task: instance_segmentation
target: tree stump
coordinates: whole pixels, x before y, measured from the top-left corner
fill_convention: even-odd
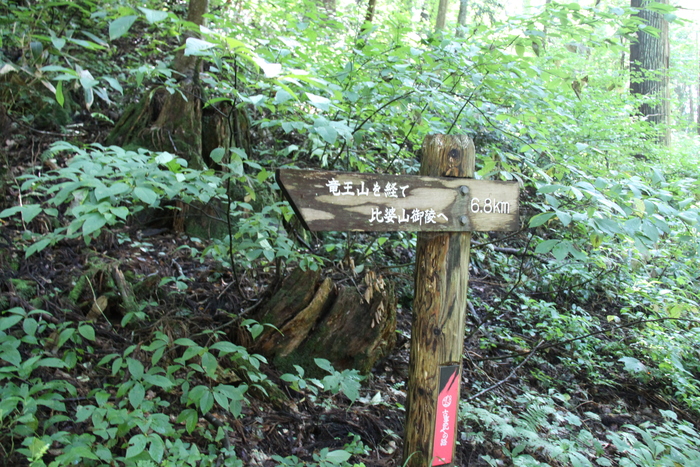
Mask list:
[[[390,353],[396,343],[396,300],[392,286],[385,284],[382,278],[370,272],[365,277],[362,295],[356,286],[336,286],[329,277],[321,281],[320,272],[297,270],[291,273],[278,290],[253,318],[264,324],[271,325],[258,338],[253,345],[252,350],[270,358],[281,371],[293,371],[293,365],[298,364],[304,367],[310,375],[320,375],[313,358],[323,358],[329,360],[337,370],[354,368],[366,374],[375,364]]]

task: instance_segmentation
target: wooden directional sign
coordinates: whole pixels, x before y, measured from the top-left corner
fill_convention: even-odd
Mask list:
[[[318,231],[428,231],[455,232],[516,230],[519,225],[518,214],[519,187],[517,182],[508,182],[411,175],[382,175],[308,170],[280,169],[277,173],[277,181],[298,216],[309,230]]]
[[[408,467],[433,467],[454,465],[460,388],[462,380],[462,358],[467,302],[470,239],[472,231],[516,230],[520,227],[518,219],[518,183],[474,180],[475,149],[468,136],[429,135],[423,142],[421,176],[399,176],[282,169],[277,171],[277,181],[299,217],[308,229],[328,231],[417,231],[415,288],[404,438],[404,465]]]

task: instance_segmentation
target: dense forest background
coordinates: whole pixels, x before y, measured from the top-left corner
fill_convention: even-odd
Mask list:
[[[700,52],[695,2],[595,1],[419,0],[351,2],[344,0],[238,0],[102,1],[0,0],[0,464],[11,466],[273,466],[393,466],[417,464],[402,450],[416,237],[412,233],[306,232],[279,191],[274,170],[289,167],[390,174],[417,174],[423,140],[430,134],[469,135],[476,147],[476,179],[519,181],[521,229],[513,233],[473,233],[456,458],[456,466],[700,466],[699,206]],[[354,310],[353,329],[329,325],[335,309]],[[314,310],[315,321],[276,315],[296,307],[301,317]]]

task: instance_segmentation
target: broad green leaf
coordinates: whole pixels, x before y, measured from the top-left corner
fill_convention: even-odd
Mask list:
[[[85,29],[82,29],[81,32],[83,34],[96,43],[104,47],[105,48],[109,47],[109,44],[103,38],[96,35]]]
[[[95,80],[89,70],[82,69],[79,74],[79,80],[82,87],[87,89],[95,86],[99,84],[99,81]]]
[[[65,454],[61,457],[65,456],[62,460],[68,463],[65,465],[79,465],[77,464],[85,465],[85,462],[77,462],[83,459],[88,459],[99,460],[97,456],[92,452],[91,448],[85,445],[70,445],[65,448]]]
[[[542,242],[538,244],[535,250],[536,255],[537,254],[545,254],[550,252],[554,247],[556,245],[561,242],[560,241],[555,239],[553,240],[547,240]]]
[[[38,323],[35,319],[31,318],[26,318],[24,321],[22,326],[25,333],[29,336],[34,336],[36,333],[38,327]]]
[[[218,367],[218,363],[216,357],[209,352],[205,352],[201,357],[201,362],[202,366],[206,373],[210,378],[215,379],[216,375],[216,371]]]
[[[213,396],[216,403],[221,407],[227,410],[229,409],[230,405],[229,399],[227,398],[225,394],[217,390],[213,391]]]
[[[646,366],[642,362],[637,359],[633,357],[623,357],[618,360],[624,364],[624,369],[631,373],[642,372],[646,372]]]
[[[331,102],[328,98],[307,92],[306,91],[306,95],[308,99],[310,104],[322,111],[329,111]]]
[[[144,14],[147,21],[152,24],[162,21],[168,17],[168,12],[161,11],[149,9],[144,7],[137,7]]]
[[[190,390],[187,397],[189,402],[197,404],[200,399],[201,399],[205,392],[209,391],[209,388],[203,385],[198,385]]]
[[[168,152],[160,152],[155,158],[155,162],[158,164],[166,165],[177,158],[175,155]]]
[[[73,335],[76,331],[75,328],[65,328],[67,329],[63,329],[59,335],[55,345],[56,349],[60,349]]]
[[[154,386],[157,386],[167,390],[173,385],[172,381],[166,377],[161,375],[144,374],[143,378],[144,382],[145,382]]]
[[[211,391],[207,389],[204,393],[199,401],[199,406],[202,414],[207,414],[212,408],[214,403],[214,399],[213,395]]]
[[[250,103],[255,107],[259,106],[267,100],[267,96],[260,94],[252,96],[251,96],[247,98]]]
[[[196,410],[188,408],[188,409],[183,410],[177,418],[177,421],[180,423],[185,422],[185,427],[188,433],[192,433],[196,427],[199,418]]]
[[[211,151],[210,156],[211,159],[216,163],[220,163],[223,158],[225,154],[225,149],[221,147],[218,147]]]
[[[32,56],[35,60],[40,58],[43,51],[43,44],[39,41],[31,41],[29,44]]]
[[[95,394],[95,398],[96,402],[99,407],[103,407],[106,403],[107,404],[111,395],[108,391],[100,390],[99,392]]]
[[[209,349],[218,350],[221,352],[221,355],[224,355],[228,353],[241,352],[244,348],[228,341],[221,341],[212,345]]]
[[[11,216],[19,212],[22,216],[22,220],[25,222],[29,222],[34,219],[37,215],[41,213],[42,209],[39,204],[29,204],[22,206],[17,206],[3,210],[0,214],[0,218],[7,217]]]
[[[148,451],[152,459],[156,464],[160,464],[163,458],[165,447],[165,445],[161,437],[158,434],[152,433],[148,436],[150,443]]]
[[[357,400],[360,395],[359,391],[361,386],[359,381],[355,379],[351,378],[347,378],[342,380],[340,384],[341,391],[353,402]]]
[[[551,252],[557,261],[563,261],[570,252],[571,246],[570,242],[564,240],[558,243],[552,248]]]
[[[257,65],[261,68],[266,78],[272,78],[276,77],[280,75],[282,70],[282,65],[277,63],[270,63],[260,57],[256,57],[254,60]]]
[[[95,42],[72,38],[67,38],[67,41],[73,43],[89,50],[99,51],[100,50],[104,50],[106,47]]]
[[[180,338],[176,340],[175,339],[174,344],[178,345],[189,346],[197,346],[197,344],[192,340],[188,338]],[[214,347],[213,345],[212,348]]]
[[[184,56],[211,55],[207,51],[217,46],[215,44],[196,38],[191,37],[186,40]]]
[[[63,92],[63,86],[62,81],[59,81],[56,86],[56,90],[55,92],[57,103],[62,107],[64,106],[65,98]]]
[[[158,199],[158,195],[151,189],[146,187],[139,186],[139,187],[134,188],[133,192],[136,197],[142,202],[147,205],[151,206],[151,205],[155,204]]]
[[[112,376],[115,376],[120,370],[122,366],[123,362],[123,358],[121,357],[117,357],[112,363]]]
[[[556,211],[556,214],[563,226],[568,226],[570,223],[572,218],[571,214],[561,211]]]
[[[330,144],[334,144],[336,142],[338,134],[336,130],[330,126],[321,126],[315,127],[316,131],[323,140]]]
[[[64,46],[65,46],[66,42],[65,38],[53,37],[51,39],[52,43],[56,49],[60,51]]]
[[[11,315],[0,318],[0,331],[4,331],[8,329],[23,320],[24,318],[23,316],[16,314]]]
[[[536,215],[531,218],[529,223],[529,227],[532,228],[538,227],[544,224],[557,214],[554,212],[547,212],[541,213]]]
[[[334,374],[335,370],[329,360],[320,358],[314,358],[314,363],[322,369],[327,371]]]
[[[124,220],[126,220],[130,213],[128,208],[124,207],[125,206],[122,206],[118,207],[114,207],[109,210],[116,216]]]
[[[336,464],[340,464],[347,461],[352,455],[350,452],[343,450],[335,450],[329,452],[326,456],[326,461]]]
[[[114,40],[126,34],[134,23],[138,16],[134,15],[129,15],[118,18],[110,23],[109,28],[109,32],[110,40]]]
[[[137,434],[129,439],[129,446],[126,452],[125,458],[129,459],[136,456],[140,454],[145,450],[148,440],[146,436],[142,434]]]
[[[82,325],[78,328],[78,332],[85,338],[91,341],[95,341],[95,331],[93,327],[91,325],[85,324],[86,325]]]
[[[90,109],[94,101],[94,91],[92,87],[83,87],[85,103],[87,109]]]
[[[40,367],[60,368],[64,368],[67,366],[65,362],[58,358],[43,358],[37,362],[37,366]]]
[[[173,433],[173,429],[172,425],[170,421],[170,415],[163,413],[156,414],[151,414],[149,417],[150,425],[150,429],[159,434],[164,435],[168,435]]]
[[[101,79],[104,79],[115,91],[119,92],[119,94],[123,95],[123,88],[119,82],[119,81],[114,78],[106,76]]]
[[[221,384],[215,388],[216,392],[223,394],[230,400],[244,400],[244,396],[249,386],[243,384],[239,386],[225,385]]]
[[[138,409],[143,401],[145,394],[145,389],[141,382],[136,382],[129,392],[128,398],[130,403],[134,409]]]
[[[106,224],[107,220],[103,215],[97,212],[94,212],[87,215],[84,220],[82,228],[83,235],[87,237],[89,235],[102,228]]]
[[[293,97],[290,93],[285,90],[280,89],[276,92],[274,100],[274,104],[277,105],[283,104],[292,99]]]
[[[22,359],[21,355],[18,350],[14,348],[10,348],[6,346],[0,346],[0,359],[4,360],[9,363],[17,367],[22,363]]]
[[[227,165],[228,169],[230,170],[231,174],[237,177],[244,175],[243,159],[247,158],[247,156],[243,150],[239,148],[234,148],[231,150],[230,161]]]
[[[144,367],[142,363],[138,360],[133,358],[127,358],[127,364],[129,371],[131,375],[134,379],[141,379],[144,374]]]
[[[251,337],[252,337],[254,341],[263,331],[264,330],[264,326],[258,323],[249,327],[249,332],[251,333]]]

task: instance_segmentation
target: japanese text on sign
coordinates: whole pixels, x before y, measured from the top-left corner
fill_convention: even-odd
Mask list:
[[[356,189],[351,181],[347,181],[343,183],[333,178],[325,184],[329,188],[329,192],[335,196],[369,196],[389,198],[406,198],[406,190],[410,188],[410,185],[400,186],[397,183],[387,182],[383,188],[378,182],[374,182],[371,191],[364,181],[361,181],[360,187]],[[370,223],[416,223],[420,225],[436,223],[438,219],[449,220],[447,216],[443,213],[438,213],[433,209],[411,209],[407,210],[402,207],[400,215],[395,207],[387,207],[383,209],[377,208],[372,208],[369,220]]]
[[[366,187],[364,181],[361,182],[361,187],[357,189],[354,189],[353,182],[349,181],[344,182],[341,188],[341,183],[333,177],[326,185],[334,196],[370,196],[370,192],[369,187]],[[397,187],[397,183],[387,182],[383,189],[378,182],[374,182],[372,189],[372,195],[376,197],[380,197],[382,196],[390,198],[406,197],[405,190],[409,188],[409,185]],[[397,190],[401,190],[401,195],[400,197]]]

